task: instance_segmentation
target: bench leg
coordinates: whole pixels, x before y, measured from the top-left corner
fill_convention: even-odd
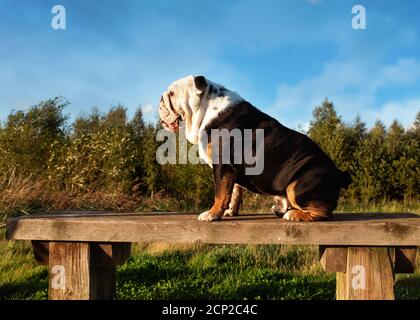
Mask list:
[[[336,272],[336,298],[341,300],[353,299],[358,300],[367,299],[371,300],[378,299],[394,299],[394,274],[399,273],[414,273],[414,269],[416,262],[417,247],[358,247],[336,246],[320,246],[319,250],[320,256],[320,262],[324,270],[328,272]]]
[[[349,247],[348,251],[346,273],[337,272],[337,285],[336,298],[339,300],[394,300],[394,272],[393,261],[391,256],[390,249],[377,247],[376,248],[362,247]]]
[[[121,263],[129,256],[130,244],[109,244],[78,242],[50,242],[49,245],[49,299],[56,300],[80,300],[115,299],[115,269],[117,264]]]

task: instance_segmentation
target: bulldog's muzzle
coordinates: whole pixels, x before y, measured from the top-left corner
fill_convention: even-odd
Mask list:
[[[179,123],[182,118],[181,115],[176,112],[172,104],[172,102],[168,94],[165,93],[161,98],[160,100],[159,113],[161,120],[162,125],[166,130],[173,131],[177,131],[179,128]]]

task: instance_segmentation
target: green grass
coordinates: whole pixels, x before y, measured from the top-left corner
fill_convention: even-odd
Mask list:
[[[317,253],[313,248],[295,247],[297,248],[270,246],[202,246],[184,250],[172,249],[153,254],[146,250],[136,255],[127,263],[119,268],[117,276],[118,286],[118,297],[122,299],[317,299],[334,299],[335,284],[333,276],[324,274],[319,268],[313,268]]]
[[[37,265],[33,257],[30,243],[19,241],[8,241],[4,239],[4,228],[0,233],[0,299],[39,299],[47,297],[48,277],[48,272],[46,267]]]
[[[253,245],[227,246],[219,245],[171,246],[157,245],[134,245],[130,259],[117,269],[117,299],[335,299],[335,279],[334,274],[324,272],[319,265],[317,248],[310,246],[257,246]],[[32,255],[30,242],[5,241],[3,232],[0,245],[0,299],[47,299],[48,275],[46,267],[36,265]],[[420,273],[408,276],[404,275],[397,277],[396,292],[398,299],[420,299]]]

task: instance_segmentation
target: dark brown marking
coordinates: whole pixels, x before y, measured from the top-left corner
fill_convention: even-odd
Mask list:
[[[194,78],[194,84],[196,88],[197,89],[203,92],[206,88],[208,84],[204,76],[197,76],[195,77]]]

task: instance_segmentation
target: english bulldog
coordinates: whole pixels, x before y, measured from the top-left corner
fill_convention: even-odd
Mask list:
[[[305,135],[285,127],[275,119],[264,113],[232,91],[201,76],[189,76],[171,83],[160,99],[159,113],[162,125],[166,130],[175,131],[179,129],[181,121],[185,127],[186,138],[193,144],[198,144],[199,156],[212,167],[215,187],[215,199],[211,209],[200,214],[197,220],[206,221],[218,221],[224,216],[233,216],[238,215],[242,200],[242,187],[258,194],[273,195],[276,203],[271,209],[276,215],[290,221],[311,221],[332,220],[341,188],[347,188],[351,181],[350,175],[337,169],[333,162],[318,145]],[[245,130],[250,130],[252,142],[256,145],[252,150],[263,163],[263,170],[258,174],[245,174],[249,164],[233,160],[236,150],[231,149],[230,161],[221,161],[222,153],[214,150],[215,141],[211,141],[213,130],[224,130],[231,131],[235,130],[245,134]],[[263,132],[262,148],[258,148],[255,133],[259,130]],[[223,148],[223,140],[218,149]],[[245,152],[244,148],[239,148],[240,152]]]

